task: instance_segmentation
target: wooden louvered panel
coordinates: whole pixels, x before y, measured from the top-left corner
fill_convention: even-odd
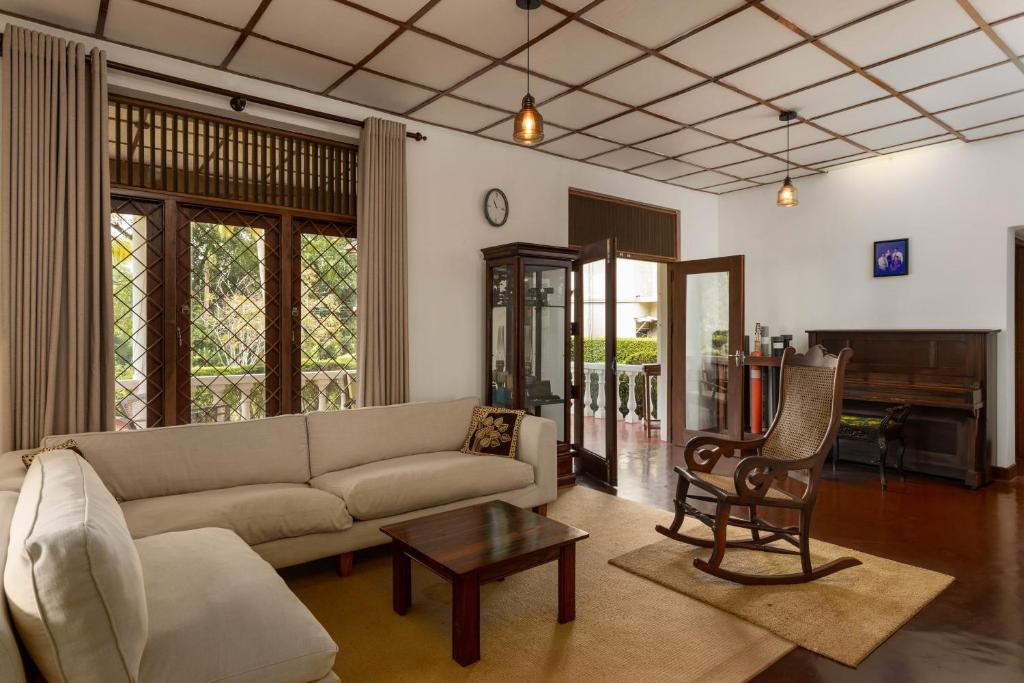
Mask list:
[[[678,211],[570,189],[569,204],[569,241],[571,245],[580,246],[614,238],[621,255],[651,260],[672,261],[679,259],[679,215]]]

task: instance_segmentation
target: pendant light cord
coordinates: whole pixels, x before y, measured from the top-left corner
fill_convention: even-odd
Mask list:
[[[530,78],[531,74],[530,57],[530,10],[528,6],[526,10],[527,20],[527,94],[530,94]]]
[[[787,164],[787,177],[789,176],[790,168],[790,119],[787,119],[787,126],[786,130],[787,134],[787,158],[786,156]]]

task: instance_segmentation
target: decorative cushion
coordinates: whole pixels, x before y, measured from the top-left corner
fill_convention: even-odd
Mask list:
[[[143,655],[138,683],[269,683],[304,683],[329,676],[338,648],[330,636],[284,582],[277,572],[230,530],[209,528],[155,535],[136,541],[143,571],[150,624],[149,638]]]
[[[140,538],[166,532],[211,527],[231,529],[250,545],[318,533],[343,531],[352,526],[353,521],[341,499],[329,493],[301,484],[259,484],[129,501],[121,504],[132,538]]]
[[[495,407],[477,407],[473,409],[472,419],[461,452],[471,455],[490,455],[515,458],[518,442],[519,429],[526,411]]]
[[[881,424],[883,418],[875,416],[851,415],[842,415],[841,420],[842,424],[854,427],[870,428],[877,429]]]
[[[481,496],[520,489],[534,484],[534,469],[530,464],[510,458],[489,456],[471,456],[455,451],[447,451],[394,458],[325,474],[311,480],[311,485],[343,498],[350,514],[357,519],[375,519]]]
[[[54,683],[89,681],[137,683],[149,625],[141,564],[119,506],[88,463],[70,450],[41,453],[29,468],[12,518],[8,558],[4,573],[4,586],[18,634],[46,680]]]
[[[77,442],[73,439],[68,439],[51,446],[25,452],[21,456],[21,460],[26,469],[30,467],[35,457],[42,453],[57,450],[70,450],[81,455]]]

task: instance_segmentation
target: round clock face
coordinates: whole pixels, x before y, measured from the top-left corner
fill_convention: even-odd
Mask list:
[[[485,196],[484,205],[484,211],[486,219],[492,226],[499,227],[505,224],[508,218],[509,212],[509,206],[507,198],[500,189],[495,188],[488,191]]]

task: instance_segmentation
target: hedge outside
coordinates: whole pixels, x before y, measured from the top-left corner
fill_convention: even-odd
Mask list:
[[[616,338],[616,362],[621,365],[639,365],[657,362],[657,340],[653,338]],[[585,338],[584,343],[584,363],[599,363],[604,361],[605,338]]]

